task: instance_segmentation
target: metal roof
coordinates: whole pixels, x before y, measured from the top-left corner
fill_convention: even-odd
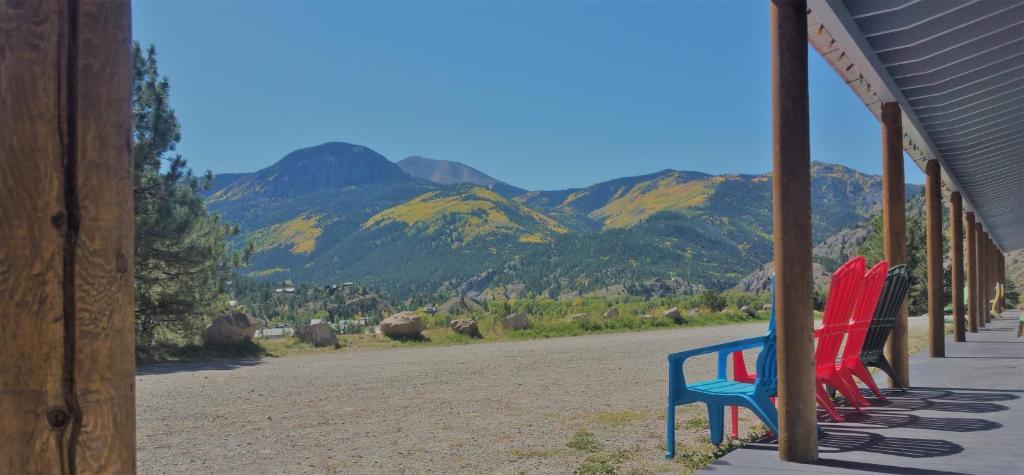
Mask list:
[[[937,158],[942,166],[945,187],[962,192],[966,209],[973,210],[1000,249],[1006,252],[1024,247],[1024,2],[1017,0],[948,1],[944,0],[809,0],[808,39],[877,116],[881,102],[899,102],[903,110],[904,148],[923,168],[924,160]]]

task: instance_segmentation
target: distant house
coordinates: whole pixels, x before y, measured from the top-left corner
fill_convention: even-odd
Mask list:
[[[256,331],[256,338],[267,339],[276,339],[294,335],[294,328],[280,326],[273,328],[264,328]]]

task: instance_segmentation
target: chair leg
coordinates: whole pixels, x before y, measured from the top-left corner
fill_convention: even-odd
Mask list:
[[[845,420],[837,411],[821,384],[816,384],[816,398],[819,404],[832,418],[835,422],[844,422]]]
[[[883,354],[879,359],[873,366],[877,367],[887,374],[892,380],[900,390],[905,390],[905,386],[903,384],[895,374],[895,372]]]
[[[871,407],[870,403],[863,395],[851,372],[846,367],[839,367],[837,370],[839,376],[846,384],[851,391],[857,405],[861,407]]]
[[[777,410],[773,402],[768,398],[755,398],[750,399],[751,405],[751,409],[761,420],[773,434],[777,435],[779,434],[778,423],[778,417]]]
[[[670,400],[666,407],[666,449],[665,456],[668,460],[674,458],[675,452],[675,404]]]
[[[854,408],[859,412],[863,412],[863,410],[860,406],[858,397],[860,393],[854,389],[849,387],[846,382],[838,372],[836,372],[823,379],[838,390],[840,394],[842,394],[846,400],[847,404]]]
[[[738,419],[739,415],[738,406],[730,406],[731,418],[731,438],[735,439],[739,439],[738,428]]]
[[[847,368],[851,373],[862,381],[880,401],[886,401],[886,398],[881,393],[869,371],[858,361],[847,366]]]
[[[707,403],[710,435],[710,440],[712,444],[719,445],[724,441],[724,406],[718,403],[711,403]]]

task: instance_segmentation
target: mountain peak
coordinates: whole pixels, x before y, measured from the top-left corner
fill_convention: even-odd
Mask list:
[[[255,189],[272,196],[291,196],[326,189],[339,189],[358,185],[404,183],[413,180],[384,156],[365,146],[342,142],[328,142],[322,144],[293,151],[271,166],[267,167],[232,185]]]
[[[419,156],[411,156],[397,162],[397,166],[410,175],[414,177],[427,180],[441,185],[464,184],[472,184],[481,186],[494,191],[508,198],[525,193],[524,189],[510,185],[494,178],[474,168],[459,162],[435,159]]]

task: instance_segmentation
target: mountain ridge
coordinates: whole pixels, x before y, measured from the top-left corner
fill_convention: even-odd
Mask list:
[[[414,175],[368,147],[340,141],[293,151],[274,164],[256,172],[229,176],[208,198],[208,207],[241,226],[243,239],[253,242],[256,250],[248,273],[261,278],[302,280],[321,283],[355,280],[401,297],[471,287],[478,291],[482,285],[525,292],[544,293],[553,297],[581,295],[604,288],[657,279],[683,279],[679,288],[728,288],[772,258],[770,174],[713,174],[669,169],[566,190],[526,191],[508,196],[493,187],[499,180],[456,162],[414,159],[430,166]],[[815,245],[870,216],[879,207],[881,179],[841,165],[815,161],[812,165],[812,209]],[[440,178],[427,172],[444,163]],[[908,196],[915,195],[917,186],[908,184]],[[438,183],[423,176],[455,183]]]

